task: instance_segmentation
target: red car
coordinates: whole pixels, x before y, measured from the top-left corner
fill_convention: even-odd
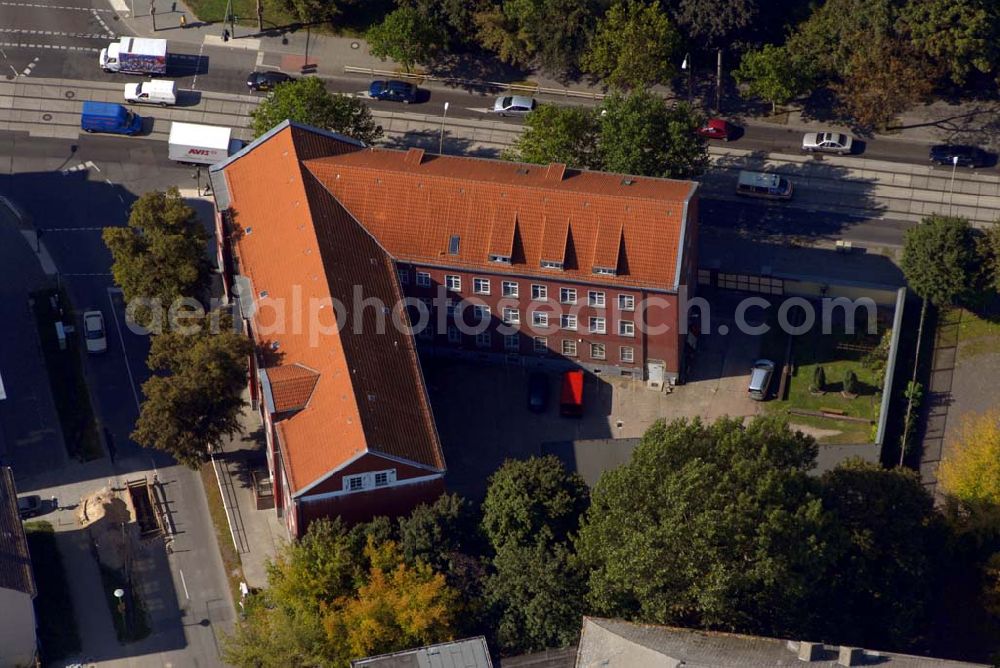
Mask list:
[[[708,120],[705,125],[697,130],[697,134],[710,139],[720,139],[724,141],[728,141],[733,129],[724,119],[713,118]]]

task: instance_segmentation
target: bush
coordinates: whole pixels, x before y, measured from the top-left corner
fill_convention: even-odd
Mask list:
[[[846,371],[843,383],[843,392],[849,395],[853,395],[857,393],[858,380],[854,370],[848,370]]]
[[[814,370],[812,384],[810,388],[810,392],[819,393],[823,392],[826,384],[825,373],[823,366],[817,365]]]

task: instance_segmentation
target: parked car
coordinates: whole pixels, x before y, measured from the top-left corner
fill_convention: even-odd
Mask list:
[[[538,413],[545,413],[548,407],[549,393],[549,383],[548,376],[542,372],[534,372],[530,374],[528,381],[528,409],[533,412]]]
[[[563,372],[563,376],[560,397],[560,414],[565,417],[581,417],[584,412],[584,374],[582,370],[576,369]]]
[[[87,353],[104,353],[107,349],[107,342],[103,316],[101,312],[97,310],[89,310],[83,314],[85,342]]]
[[[416,102],[418,90],[417,86],[411,83],[397,80],[377,80],[370,83],[369,90],[369,96],[375,100],[401,102],[405,104]]]
[[[774,372],[775,364],[773,361],[766,359],[759,359],[754,364],[751,371],[751,375],[748,388],[748,393],[751,399],[759,401],[763,401],[768,398],[770,382]]]
[[[251,91],[268,91],[272,90],[279,84],[296,80],[291,76],[279,71],[254,71],[249,74],[246,83],[248,87]]]
[[[802,150],[808,152],[826,152],[844,155],[851,153],[853,142],[853,138],[843,133],[825,132],[817,133],[805,133],[802,140]]]
[[[531,97],[514,95],[516,96],[504,96],[496,98],[492,112],[502,117],[509,116],[523,116],[534,110],[537,106],[537,100]]]
[[[707,119],[705,124],[695,132],[700,135],[709,139],[718,139],[728,142],[733,133],[733,127],[725,120],[717,118]]]
[[[19,516],[22,519],[28,519],[36,516],[42,514],[42,498],[38,495],[30,495],[17,498]]]
[[[957,158],[957,165],[965,167],[980,167],[987,164],[990,156],[987,152],[975,146],[961,145],[937,145],[930,148],[930,161],[938,164],[952,166]]]

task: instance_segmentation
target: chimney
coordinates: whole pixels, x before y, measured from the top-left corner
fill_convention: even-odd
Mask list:
[[[421,148],[409,148],[404,158],[404,163],[407,164],[417,166],[421,164],[425,151]]]
[[[562,163],[550,163],[547,169],[545,177],[545,181],[551,181],[562,182],[566,169],[566,165]]]
[[[819,659],[823,649],[823,645],[820,643],[801,641],[799,644],[798,659],[805,662],[811,662]]]
[[[862,665],[864,656],[862,648],[849,647],[847,646],[840,646],[839,650],[838,665],[848,667],[857,666]]]

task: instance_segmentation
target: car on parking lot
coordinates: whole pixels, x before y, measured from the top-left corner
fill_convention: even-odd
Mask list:
[[[89,310],[83,313],[85,345],[88,353],[104,353],[107,349],[107,342],[103,316],[101,312],[97,310]]]
[[[748,394],[751,399],[759,401],[765,401],[768,397],[770,384],[775,368],[775,363],[767,359],[759,359],[754,364],[751,370],[751,375],[748,387]]]
[[[493,113],[503,117],[508,116],[522,116],[527,114],[537,108],[537,99],[530,97],[513,95],[515,96],[501,96],[496,99],[493,108]]]
[[[396,80],[376,80],[371,82],[369,89],[369,96],[374,99],[382,101],[392,101],[401,102],[405,104],[416,102],[418,90],[417,86],[408,82]]]
[[[977,147],[966,145],[936,145],[931,147],[929,157],[932,162],[942,165],[955,165],[974,168],[986,165],[989,160],[989,153]]]
[[[534,372],[530,374],[528,382],[528,408],[531,412],[540,413],[545,413],[548,407],[549,391],[549,383],[548,376],[542,372]]]
[[[42,500],[40,496],[36,495],[30,495],[17,498],[19,516],[22,519],[28,519],[36,516],[42,514]]]
[[[733,132],[733,127],[725,120],[717,118],[712,118],[707,120],[703,126],[695,131],[700,135],[709,139],[718,139],[728,142]]]
[[[853,143],[853,139],[848,135],[842,133],[828,132],[822,132],[814,133],[810,132],[804,134],[802,141],[802,150],[808,152],[827,152],[845,155],[851,153]]]
[[[247,76],[246,84],[251,91],[268,91],[272,90],[279,84],[296,80],[291,76],[279,71],[254,71]]]

